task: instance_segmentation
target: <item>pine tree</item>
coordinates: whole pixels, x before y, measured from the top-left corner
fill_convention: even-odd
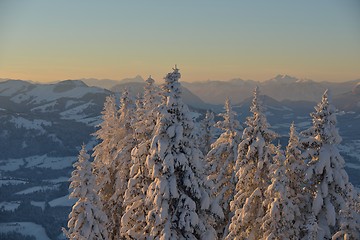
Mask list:
[[[312,127],[302,133],[306,138],[302,141],[303,145],[306,150],[304,155],[308,160],[308,168],[306,172],[305,179],[309,181],[309,189],[313,196],[311,208],[317,219],[319,224],[318,239],[330,238],[340,226],[339,217],[339,212],[345,208],[346,202],[346,188],[349,183],[348,176],[344,168],[345,163],[337,147],[341,141],[336,125],[337,122],[334,107],[330,102],[328,90],[324,92],[321,102],[315,108],[315,112],[311,114],[313,123]]]
[[[120,239],[121,219],[124,209],[123,204],[125,192],[128,184],[131,160],[131,152],[135,144],[133,136],[132,119],[134,115],[134,108],[132,99],[130,98],[127,89],[122,94],[120,101],[120,108],[118,112],[118,127],[114,135],[114,142],[116,143],[114,156],[110,164],[110,180],[113,187],[113,193],[108,202],[108,207],[110,214],[110,218],[109,233],[110,239]]]
[[[244,129],[242,139],[238,147],[238,156],[236,164],[236,186],[234,199],[230,202],[230,209],[233,215],[229,228],[229,233],[226,238],[227,240],[238,239],[260,239],[262,234],[260,230],[262,223],[262,218],[264,217],[266,210],[263,205],[265,198],[264,193],[270,184],[269,173],[269,168],[274,148],[272,142],[277,136],[274,132],[269,129],[269,125],[263,112],[263,107],[259,97],[259,90],[257,86],[254,92],[254,96],[251,108],[252,116],[247,118],[246,123],[247,127]]]
[[[110,214],[110,210],[107,206],[110,198],[114,192],[113,186],[113,182],[111,182],[110,169],[111,163],[115,153],[116,147],[115,138],[114,136],[117,131],[118,125],[117,109],[116,105],[116,101],[114,96],[108,96],[104,104],[104,109],[102,112],[102,118],[103,122],[99,126],[100,128],[93,134],[101,141],[93,149],[94,162],[93,162],[96,179],[97,192],[102,202],[106,213],[109,218]]]
[[[261,229],[264,233],[262,239],[299,239],[300,235],[300,225],[294,225],[297,219],[300,215],[300,211],[298,206],[291,198],[290,182],[286,174],[285,159],[286,159],[279,146],[276,150],[276,154],[273,159],[274,163],[270,167],[271,183],[265,192],[265,196],[267,196],[264,202],[266,213],[263,219],[263,223]]]
[[[163,103],[160,107],[160,111],[150,149],[150,155],[146,161],[150,171],[150,176],[152,181],[147,192],[147,205],[149,209],[147,217],[147,230],[151,239],[184,239],[215,238],[216,233],[213,229],[211,230],[203,213],[209,206],[210,200],[205,184],[203,156],[200,150],[196,147],[195,138],[193,132],[194,123],[190,115],[187,107],[181,100],[181,93],[179,80],[180,76],[179,70],[175,67],[172,72],[167,74],[165,79]]]
[[[209,178],[215,185],[212,187],[211,194],[218,206],[219,204],[223,210],[224,215],[222,220],[217,223],[217,232],[221,237],[224,233],[225,229],[230,219],[230,202],[233,198],[235,187],[235,164],[237,157],[237,148],[240,141],[240,123],[236,119],[236,114],[232,109],[231,104],[229,99],[226,99],[225,104],[225,113],[219,115],[225,120],[217,122],[215,126],[223,130],[224,131],[215,142],[211,145],[211,149],[207,155],[206,158],[209,170]],[[216,209],[212,210],[216,212]]]
[[[333,235],[332,239],[335,240],[340,238],[341,239],[347,240],[354,239],[360,239],[360,216],[359,212],[356,211],[356,198],[352,184],[348,184],[347,186],[346,193],[346,201],[345,206],[341,211],[340,209],[340,214],[339,218],[340,226],[339,230]]]
[[[68,230],[63,229],[64,232],[69,239],[91,240],[108,239],[108,234],[106,226],[107,221],[107,216],[102,210],[102,204],[95,190],[95,183],[91,165],[89,161],[90,156],[86,152],[84,144],[79,154],[78,160],[74,165],[75,169],[72,173],[70,188],[74,189],[70,195],[70,198],[78,199],[74,205],[70,214],[69,213]]]
[[[304,191],[305,184],[304,181],[305,167],[305,163],[302,157],[302,153],[300,149],[300,142],[298,134],[295,127],[293,122],[290,127],[290,131],[288,144],[286,148],[285,155],[286,158],[284,163],[286,170],[285,174],[288,179],[288,196],[287,196],[294,205],[295,209],[295,217],[292,222],[292,226],[296,232],[295,233],[295,238],[299,238],[301,235],[301,231],[302,227],[305,223],[305,220],[303,212],[305,212],[305,203],[309,201],[308,195]]]
[[[132,239],[145,239],[149,233],[145,231],[147,210],[145,204],[146,193],[150,182],[149,173],[146,164],[146,159],[148,155],[153,130],[156,124],[157,104],[154,94],[154,81],[150,76],[146,81],[146,85],[144,91],[144,97],[142,101],[138,101],[137,108],[135,114],[137,121],[133,124],[134,132],[134,138],[136,142],[136,146],[132,149],[131,156],[131,164],[128,185],[124,197],[124,213],[121,220],[121,232],[122,236]]]
[[[214,135],[215,129],[214,124],[215,124],[214,120],[214,116],[213,112],[209,111],[207,111],[205,117],[200,123],[200,127],[199,146],[200,150],[202,151],[205,156],[209,151],[211,147],[211,145],[214,141]]]
[[[307,223],[304,226],[304,237],[301,239],[306,240],[318,240],[318,236],[319,228],[317,219],[314,213],[312,212],[309,213],[311,214],[307,214],[305,223]]]

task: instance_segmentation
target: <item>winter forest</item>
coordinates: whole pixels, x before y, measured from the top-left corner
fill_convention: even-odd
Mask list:
[[[90,153],[82,146],[70,180],[71,198],[77,199],[69,216],[68,227],[62,230],[69,239],[220,239],[231,240],[236,239],[263,240],[278,239],[360,239],[360,195],[350,182],[344,168],[345,162],[338,149],[341,139],[337,130],[336,108],[332,105],[330,92],[326,90],[312,115],[312,127],[298,134],[294,121],[289,130],[288,146],[279,146],[277,133],[272,131],[266,117],[259,88],[254,89],[250,114],[244,123],[240,123],[229,99],[225,101],[222,120],[215,123],[213,113],[209,111],[199,125],[195,125],[194,116],[182,100],[179,69],[175,66],[172,72],[166,75],[160,92],[155,86],[154,81],[150,76],[146,81],[144,94],[135,98],[126,91],[122,93],[119,104],[114,96],[107,97],[102,114],[102,122],[94,134],[99,141]]]

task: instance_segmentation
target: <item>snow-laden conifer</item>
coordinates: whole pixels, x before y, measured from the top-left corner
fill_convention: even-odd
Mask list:
[[[215,230],[209,227],[203,212],[209,207],[210,203],[209,194],[205,185],[204,166],[202,153],[196,146],[193,130],[194,124],[187,106],[181,100],[181,93],[179,80],[180,76],[179,70],[175,67],[172,72],[167,74],[165,79],[163,103],[160,107],[160,111],[150,149],[150,154],[146,161],[150,171],[150,176],[152,181],[147,192],[147,204],[149,211],[146,219],[147,223],[146,229],[149,233],[149,239],[200,239],[202,238],[211,239],[216,237]]]
[[[93,148],[93,152],[92,156],[94,157],[94,170],[96,178],[97,190],[101,200],[102,200],[105,206],[106,204],[113,193],[113,188],[111,184],[110,177],[109,167],[114,155],[116,148],[116,144],[114,140],[114,135],[118,126],[118,121],[117,112],[116,101],[114,96],[108,96],[105,101],[104,106],[102,113],[102,122],[99,126],[99,128],[94,134],[100,142]]]
[[[78,157],[78,161],[74,164],[75,170],[72,172],[70,188],[73,188],[70,198],[78,199],[72,208],[70,215],[69,213],[68,230],[64,230],[64,232],[69,239],[84,240],[89,240],[108,239],[108,234],[106,226],[107,221],[107,216],[102,210],[102,204],[95,190],[95,180],[92,171],[91,163],[89,161],[90,156],[86,153],[85,146],[83,145]]]
[[[295,195],[301,193],[304,186],[303,177],[304,177],[305,165],[304,159],[302,157],[302,153],[300,149],[300,142],[298,134],[295,127],[293,122],[290,127],[289,139],[288,144],[286,148],[285,154],[286,158],[285,162],[286,170],[286,174],[289,180],[289,185]]]
[[[137,108],[135,114],[137,121],[133,123],[134,134],[134,138],[136,142],[136,146],[132,149],[131,156],[131,164],[128,185],[124,197],[124,213],[121,220],[121,232],[122,236],[132,239],[146,239],[149,233],[145,230],[147,210],[145,203],[146,193],[150,182],[149,173],[146,164],[146,159],[148,155],[153,130],[156,123],[157,106],[157,102],[155,98],[154,80],[150,77],[146,81],[146,85],[144,89],[144,96],[141,103],[138,100]]]
[[[266,211],[261,228],[264,233],[262,239],[300,239],[300,224],[295,224],[300,214],[299,206],[293,200],[290,186],[290,182],[286,173],[285,160],[286,159],[282,151],[279,146],[276,150],[276,154],[273,159],[273,163],[270,168],[271,183],[265,192],[266,200],[265,198],[264,204]]]
[[[111,163],[114,158],[114,155],[116,151],[115,133],[117,132],[118,124],[118,118],[117,111],[116,100],[114,96],[108,96],[105,101],[104,106],[102,113],[102,122],[98,125],[99,129],[93,134],[100,142],[93,148],[93,152],[92,156],[94,157],[93,166],[96,185],[96,191],[100,198],[102,202],[104,211],[110,220],[111,211],[108,205],[110,197],[113,195],[114,191],[113,182],[110,174],[111,170]],[[106,225],[110,225],[109,221]]]
[[[352,184],[348,184],[347,186],[346,193],[346,201],[345,206],[341,211],[340,209],[339,217],[340,227],[337,232],[333,235],[332,240],[342,239],[345,240],[356,239],[360,239],[360,213],[356,211],[356,196]]]
[[[216,205],[220,205],[223,210],[224,215],[217,225],[217,231],[220,236],[222,236],[230,219],[230,208],[229,204],[233,197],[235,188],[235,164],[237,157],[237,150],[240,139],[240,133],[239,131],[241,127],[239,122],[236,118],[236,114],[232,109],[231,104],[229,99],[226,99],[225,104],[225,113],[219,114],[225,120],[217,122],[215,126],[224,131],[215,142],[211,145],[211,149],[206,157],[209,171],[209,175],[208,179],[212,181],[214,184],[211,191],[211,194],[215,201]]]
[[[315,112],[311,114],[312,118],[313,126],[302,133],[305,137],[302,142],[306,150],[303,154],[308,161],[308,168],[306,172],[305,179],[309,181],[308,187],[313,196],[311,210],[317,218],[319,227],[318,235],[318,239],[330,238],[340,228],[339,216],[339,212],[345,208],[346,204],[346,188],[349,183],[348,176],[344,168],[345,161],[340,154],[338,148],[341,138],[336,127],[337,120],[334,106],[330,102],[328,90],[324,92],[321,102],[315,108]]]
[[[121,219],[124,210],[123,205],[124,197],[129,178],[131,159],[131,151],[135,145],[135,141],[133,137],[132,118],[134,115],[134,108],[132,99],[131,99],[127,90],[125,90],[122,94],[120,101],[120,108],[118,112],[118,127],[114,135],[114,141],[116,144],[114,156],[110,164],[110,171],[111,183],[113,186],[113,193],[108,202],[108,209],[110,210],[110,214],[109,221],[110,219],[109,231],[110,239],[120,239]]]
[[[214,124],[215,124],[214,120],[214,116],[213,112],[209,111],[207,111],[205,117],[200,123],[200,127],[199,140],[199,147],[205,156],[209,151],[211,149],[211,145],[214,141],[215,129]]]
[[[247,127],[244,129],[242,139],[238,147],[238,156],[236,164],[237,173],[236,174],[236,186],[234,199],[230,202],[230,209],[233,215],[229,228],[229,232],[226,239],[230,240],[237,239],[259,239],[262,235],[261,227],[263,218],[265,214],[266,210],[263,204],[265,197],[264,193],[270,184],[269,172],[269,168],[274,150],[274,146],[271,142],[278,136],[274,132],[269,129],[269,125],[263,111],[263,107],[259,95],[259,90],[257,86],[254,92],[254,96],[250,110],[253,116],[247,118],[246,123]]]
[[[305,225],[303,226],[304,236],[302,239],[303,240],[318,240],[318,236],[319,228],[317,219],[314,213],[312,212],[310,212],[310,213],[306,215]]]
[[[284,163],[286,171],[285,173],[288,180],[288,191],[287,196],[294,205],[296,209],[295,213],[295,217],[292,223],[295,231],[296,229],[296,234],[297,238],[301,235],[301,231],[303,227],[305,219],[304,213],[306,206],[306,202],[310,201],[308,196],[304,190],[305,184],[304,180],[305,168],[306,166],[301,154],[299,137],[293,122],[290,127],[289,139],[288,144],[286,148],[285,155],[286,158]]]

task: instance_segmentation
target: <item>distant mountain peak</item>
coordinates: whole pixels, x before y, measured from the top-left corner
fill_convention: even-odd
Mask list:
[[[70,80],[64,80],[57,83],[57,85],[64,85],[78,87],[87,87],[87,85],[81,80],[72,80],[68,79]]]
[[[264,82],[273,83],[313,83],[316,81],[312,81],[314,80],[303,78],[305,79],[299,78],[285,74],[278,74],[278,75],[273,78],[272,78]]]
[[[360,82],[359,82],[353,87],[352,92],[352,93],[356,95],[360,95]]]
[[[126,78],[119,81],[122,83],[137,82],[143,82],[145,81],[144,78],[141,77],[143,76],[137,75],[133,78]]]
[[[278,75],[268,81],[277,82],[297,82],[299,79],[295,77],[285,74],[278,74]]]

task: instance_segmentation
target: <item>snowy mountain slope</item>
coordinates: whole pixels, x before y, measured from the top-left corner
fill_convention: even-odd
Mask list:
[[[50,153],[54,155],[67,155],[76,154],[78,146],[83,142],[88,142],[90,138],[90,134],[95,131],[95,125],[99,123],[101,110],[102,110],[105,97],[111,94],[110,91],[96,87],[90,87],[80,81],[74,81],[68,80],[52,84],[35,84],[19,80],[13,81],[12,80],[0,82],[0,125],[0,148],[3,149],[0,153],[0,159],[24,157],[35,155],[41,155]]]
[[[50,240],[50,239],[47,235],[44,228],[40,225],[30,222],[10,222],[8,223],[0,223],[0,232],[4,233],[13,232],[21,233],[22,235],[35,237],[36,240]]]
[[[79,99],[83,97],[87,94],[96,93],[104,93],[105,90],[95,87],[89,87],[84,83],[80,81],[76,80],[67,80],[54,84],[32,84],[28,82],[22,81],[12,81],[0,82],[0,96],[6,96],[11,97],[10,100],[15,103],[22,103],[26,102],[27,105],[31,104],[35,105],[44,102],[51,102],[58,99],[63,98],[70,98]]]
[[[339,109],[347,111],[352,111],[360,113],[360,83],[359,83],[353,87],[351,91],[335,96],[334,97],[333,99],[334,101],[337,105]]]

